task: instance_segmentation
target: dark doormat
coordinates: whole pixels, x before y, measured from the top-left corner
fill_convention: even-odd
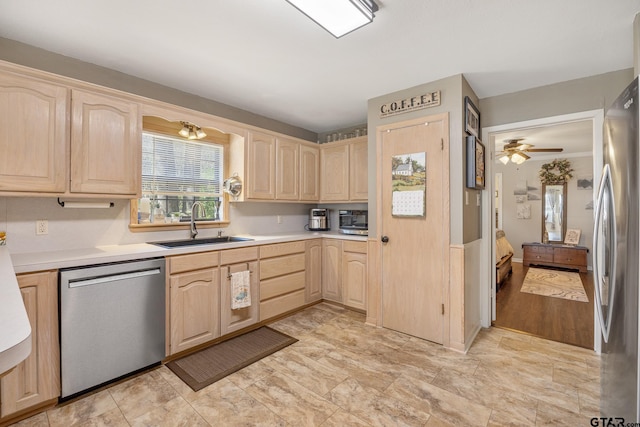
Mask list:
[[[195,391],[199,390],[261,359],[294,343],[298,340],[264,325],[263,327],[220,343],[215,344],[199,351],[168,363],[165,365],[171,370]]]

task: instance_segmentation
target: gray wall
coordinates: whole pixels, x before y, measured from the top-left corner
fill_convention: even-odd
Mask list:
[[[618,95],[633,79],[633,69],[626,69],[598,75],[535,88],[518,92],[480,99],[481,123],[483,128],[500,125],[591,110],[608,108]]]
[[[51,52],[25,44],[4,38],[0,38],[0,59],[9,62],[88,82],[188,108],[251,125],[311,141],[317,142],[318,137],[316,133],[259,115],[195,95],[184,92],[109,69]]]

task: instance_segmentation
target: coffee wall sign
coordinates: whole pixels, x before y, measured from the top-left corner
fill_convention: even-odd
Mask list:
[[[425,108],[439,106],[441,102],[440,90],[428,93],[383,104],[380,108],[380,118],[422,109]]]

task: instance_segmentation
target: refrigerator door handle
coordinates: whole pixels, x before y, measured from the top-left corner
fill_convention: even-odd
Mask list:
[[[607,224],[614,224],[616,216],[613,196],[610,166],[607,163],[604,167],[596,201],[595,212],[593,242],[593,249],[594,290],[596,302],[597,315],[601,328],[602,335],[605,342],[608,342],[613,304],[615,293],[617,239],[615,229],[613,233],[609,229],[607,235],[610,239],[608,246],[610,249],[609,257],[608,286],[604,275],[600,268],[601,262],[607,260],[606,251],[601,251],[600,240],[602,228],[603,212],[606,209],[611,218],[608,218]],[[603,300],[602,289],[607,289],[607,318],[603,310]]]

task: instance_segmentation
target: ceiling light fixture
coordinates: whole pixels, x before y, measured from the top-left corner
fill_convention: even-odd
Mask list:
[[[339,38],[367,24],[371,23],[378,8],[377,4],[372,0],[286,0],[291,4],[337,38]]]
[[[197,139],[201,139],[207,136],[205,132],[198,126],[188,122],[181,121],[182,127],[178,132],[179,135],[185,138],[192,140]]]
[[[511,157],[511,161],[519,165],[523,163],[530,158],[530,157],[525,154],[520,152],[515,152],[517,153],[513,153]]]

